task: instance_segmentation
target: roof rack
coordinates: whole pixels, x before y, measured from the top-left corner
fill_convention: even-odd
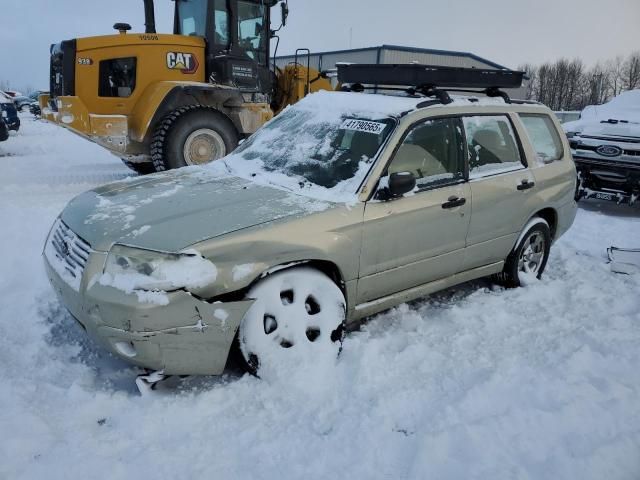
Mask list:
[[[517,88],[521,87],[525,72],[517,71],[468,68],[413,64],[337,64],[339,82],[346,85],[342,90],[361,92],[368,89],[378,89],[403,91],[411,95],[419,94],[435,97],[443,104],[448,104],[452,101],[447,92],[452,91],[476,93],[483,93],[491,97],[502,97],[506,103],[511,103],[511,99],[501,88]],[[402,85],[406,88],[396,88]]]

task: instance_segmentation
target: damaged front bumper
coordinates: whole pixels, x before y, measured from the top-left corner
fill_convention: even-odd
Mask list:
[[[60,277],[45,254],[44,259],[48,277],[61,302],[90,335],[115,355],[132,364],[154,370],[163,370],[166,375],[218,375],[223,373],[231,347],[241,320],[253,302],[251,300],[212,304],[197,298],[185,291],[170,292],[166,294],[167,304],[162,305],[144,302],[135,294],[128,294],[109,286],[103,286],[96,282],[91,285],[84,278],[77,290]],[[99,258],[90,258],[86,268],[94,268],[101,263]],[[95,253],[92,257],[102,257],[102,265],[105,254]]]
[[[81,136],[102,146],[118,156],[132,156],[141,154],[138,144],[129,140],[129,118],[125,115],[105,115],[91,114],[79,97],[71,96],[63,96],[52,99],[47,95],[42,95],[39,100],[41,108],[41,118],[57,125],[64,127]]]

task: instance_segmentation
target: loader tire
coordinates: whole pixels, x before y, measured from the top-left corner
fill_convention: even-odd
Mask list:
[[[215,109],[198,105],[183,106],[170,113],[159,123],[154,132],[150,147],[151,158],[156,171],[164,171],[191,165],[202,165],[223,157],[230,153],[237,147],[239,136],[237,131],[231,121],[223,114]]]
[[[145,175],[153,173],[156,171],[153,162],[131,162],[123,159],[122,161],[126,166],[140,175]]]

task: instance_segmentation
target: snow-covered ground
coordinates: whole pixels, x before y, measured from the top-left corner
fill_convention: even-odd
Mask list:
[[[33,121],[24,115],[22,130],[0,146],[0,469],[0,479],[152,478],[157,479],[315,479],[338,478],[367,479],[638,479],[640,475],[640,277],[611,274],[604,253],[607,246],[640,247],[640,209],[593,203],[582,205],[573,229],[554,247],[545,279],[525,288],[505,291],[480,280],[372,318],[359,332],[348,334],[340,360],[331,369],[310,369],[263,381],[232,370],[222,378],[185,379],[152,397],[140,397],[133,383],[136,371],[95,347],[58,303],[44,275],[40,256],[46,232],[65,203],[84,189],[131,175],[115,156],[58,128]]]

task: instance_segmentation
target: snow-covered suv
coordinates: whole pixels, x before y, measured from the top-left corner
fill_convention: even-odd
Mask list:
[[[552,112],[544,106],[504,102],[498,98],[459,98],[448,104],[423,98],[397,97],[364,93],[324,92],[311,95],[282,113],[242,144],[234,154],[204,167],[192,167],[115,183],[84,193],[70,202],[50,232],[43,251],[48,275],[63,304],[90,334],[116,355],[132,363],[169,374],[221,374],[235,338],[250,370],[295,358],[334,358],[340,350],[345,327],[367,316],[399,304],[473,279],[494,275],[511,287],[542,275],[552,243],[570,227],[575,217],[576,173],[566,138]]]
[[[640,198],[640,90],[634,90],[623,93],[604,105],[587,107],[582,113],[580,120],[563,124],[569,140],[580,179],[578,198],[591,198],[633,204]]]

